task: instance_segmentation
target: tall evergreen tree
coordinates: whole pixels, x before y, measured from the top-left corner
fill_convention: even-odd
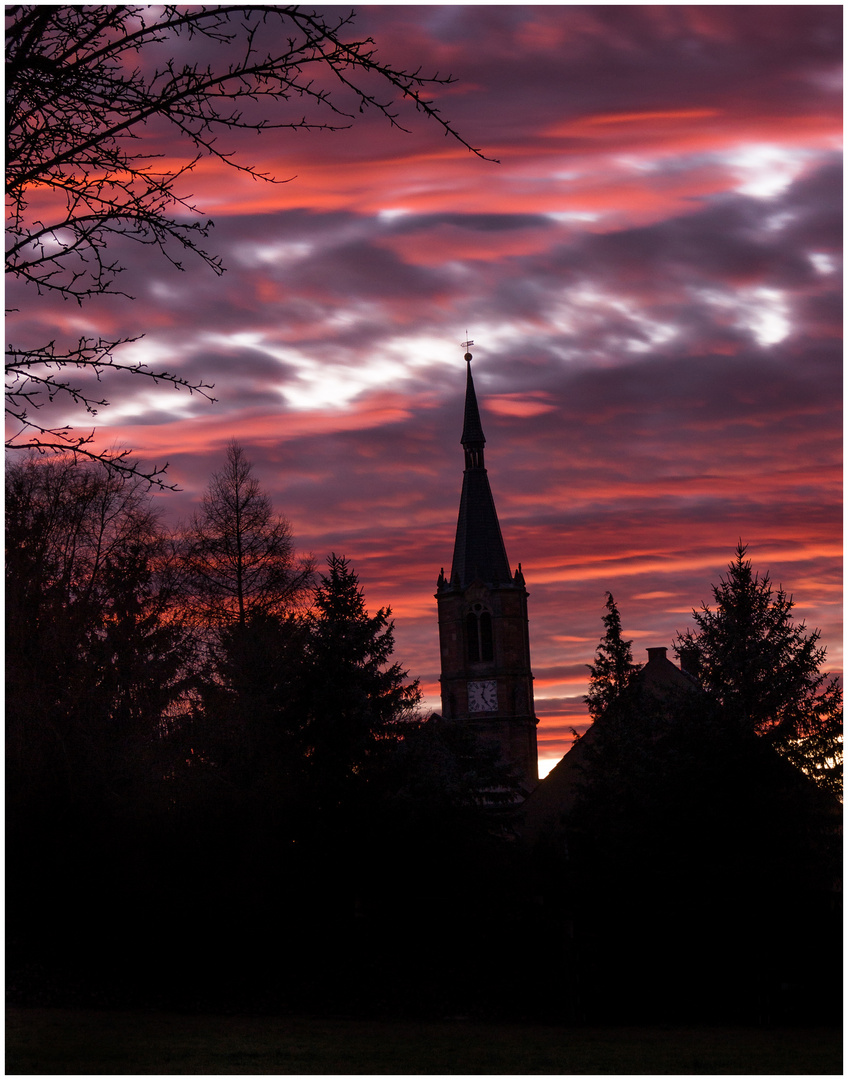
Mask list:
[[[605,713],[611,704],[621,696],[626,689],[634,673],[640,670],[640,666],[632,661],[632,641],[623,639],[620,615],[611,592],[606,592],[606,613],[602,618],[606,631],[598,646],[594,664],[588,665],[590,672],[590,682],[589,691],[585,698],[592,719],[596,720]]]
[[[173,903],[161,894],[145,905],[141,899],[162,864],[162,834],[172,834],[173,828],[156,829],[170,813],[171,801],[162,778],[170,770],[162,734],[165,718],[183,697],[191,646],[173,601],[173,584],[169,572],[169,539],[157,521],[146,484],[136,477],[68,457],[48,459],[33,457],[7,465],[6,542],[7,869],[15,885],[8,895],[9,934],[7,956],[10,983],[39,994],[65,994],[87,982],[92,995],[131,970],[137,979],[139,942],[152,946],[158,927],[150,912]],[[114,963],[115,970],[97,989],[95,984]]]
[[[182,691],[186,650],[185,634],[171,606],[173,588],[167,574],[166,540],[142,480],[69,458],[44,459],[32,457],[7,467],[6,532],[7,725],[10,795],[31,804],[118,797],[128,770],[140,765],[140,749],[157,740],[162,714]]]
[[[408,673],[390,659],[394,649],[394,632],[388,608],[379,609],[373,616],[368,613],[359,580],[345,558],[332,554],[328,559],[329,572],[321,577],[314,596],[314,607],[309,617],[308,671],[304,723],[305,748],[316,774],[334,795],[367,770],[384,743],[397,737],[397,724],[410,717],[420,698],[419,682],[406,683]]]
[[[251,616],[243,627],[235,623],[219,632],[213,676],[201,680],[201,707],[195,724],[187,725],[180,735],[183,742],[198,743],[205,748],[207,763],[214,763],[214,771],[229,784],[260,797],[296,799],[298,780],[305,768],[302,740],[308,630],[304,617],[280,616],[260,612]]]
[[[702,685],[741,728],[760,735],[819,784],[835,792],[841,792],[842,740],[842,689],[838,679],[820,671],[827,654],[818,629],[808,633],[805,623],[792,620],[793,600],[781,587],[774,591],[768,574],[760,575],[745,556],[747,548],[740,541],[727,573],[713,589],[715,609],[705,605],[692,613],[697,627],[677,636],[676,652],[687,657]]]
[[[198,663],[198,708],[173,730],[173,743],[187,748],[180,760],[192,762],[189,771],[215,787],[225,783],[232,792],[249,793],[260,801],[275,791],[280,798],[296,799],[292,783],[302,764],[302,711],[307,631],[304,619],[313,578],[313,560],[295,553],[290,522],[275,511],[240,444],[231,439],[223,467],[212,476],[198,508],[180,540],[185,603],[204,640],[205,660]]]
[[[236,624],[243,629],[254,615],[286,615],[306,594],[312,578],[312,561],[295,555],[290,523],[283,517],[274,513],[270,499],[263,491],[250,463],[239,444],[234,439],[229,443],[224,468],[214,474],[184,537],[183,556],[188,588],[198,615],[216,630]]]

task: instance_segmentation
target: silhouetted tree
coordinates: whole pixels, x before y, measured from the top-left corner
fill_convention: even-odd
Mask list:
[[[113,284],[122,267],[110,248],[116,236],[155,247],[182,270],[174,251],[189,252],[220,274],[222,263],[202,246],[212,226],[179,188],[203,156],[212,158],[254,178],[279,182],[218,144],[224,132],[282,130],[336,130],[351,125],[356,114],[373,108],[400,129],[396,102],[404,98],[472,152],[479,155],[440,114],[427,92],[453,80],[396,68],[377,60],[372,40],[346,37],[353,13],[325,15],[295,6],[136,6],[10,5],[7,9],[6,64],[7,137],[6,190],[9,212],[6,271],[33,288],[82,301],[96,294],[121,293]],[[64,346],[27,342],[10,343],[7,350],[7,413],[16,424],[8,445],[70,452],[108,462],[115,468],[138,474],[126,451],[97,451],[91,435],[77,435],[66,422],[38,418],[38,410],[55,400],[93,413],[108,403],[90,389],[92,377],[111,371],[128,372],[207,396],[207,385],[115,357],[116,347],[127,342],[98,338]],[[153,129],[176,143],[178,164],[170,168],[147,149]],[[144,475],[162,484],[160,469]]]
[[[328,574],[321,574],[308,620],[309,631],[304,722],[305,750],[327,806],[337,804],[351,784],[364,777],[385,744],[398,738],[400,724],[411,717],[421,695],[417,680],[407,684],[407,674],[398,663],[390,663],[394,647],[394,633],[388,608],[379,609],[373,616],[368,613],[358,578],[344,557],[333,554],[328,559]]]
[[[595,721],[625,691],[634,673],[638,672],[641,666],[632,661],[631,641],[623,640],[620,615],[611,593],[606,593],[606,613],[602,618],[606,631],[598,646],[594,664],[588,665],[590,670],[590,682],[589,691],[585,698],[591,716]]]
[[[806,1020],[833,1012],[839,993],[832,966],[822,959],[839,922],[834,887],[839,865],[839,803],[778,755],[766,741],[732,723],[720,705],[693,685],[690,692],[651,685],[638,674],[625,693],[582,740],[582,766],[576,803],[561,832],[566,844],[567,911],[573,924],[580,1004],[590,1019],[636,1022]]]
[[[225,467],[213,475],[206,493],[185,534],[182,547],[187,589],[195,613],[216,632],[236,625],[243,630],[255,616],[281,616],[290,612],[302,602],[311,583],[313,568],[312,560],[295,556],[290,523],[283,517],[275,514],[270,499],[264,493],[241,447],[234,439],[228,446]]]
[[[161,716],[183,689],[188,639],[172,609],[173,584],[169,579],[167,539],[159,525],[143,482],[68,458],[46,461],[31,457],[7,467],[6,534],[7,713],[10,793],[13,798],[60,805],[93,798],[119,798],[127,777],[158,740]]]
[[[222,800],[222,783],[265,799],[275,784],[293,798],[292,782],[302,767],[302,703],[308,634],[302,617],[311,597],[313,561],[295,554],[290,523],[274,511],[241,447],[233,440],[228,447],[225,466],[214,475],[189,526],[183,530],[179,544],[184,606],[202,641],[197,667],[197,694],[194,708],[173,725],[169,738],[180,766],[174,776],[196,794]]]
[[[68,993],[91,979],[103,989],[102,966],[126,955],[129,941],[153,943],[149,927],[153,903],[136,902],[158,875],[157,844],[149,835],[148,824],[168,818],[169,802],[163,779],[170,769],[162,734],[169,715],[182,698],[191,674],[191,640],[174,604],[169,538],[159,525],[145,482],[75,458],[30,458],[7,466],[6,515],[6,722],[7,868],[14,885],[6,896],[10,930],[6,951],[13,984],[33,982],[37,994]]]
[[[200,706],[192,723],[183,724],[178,736],[183,746],[201,747],[207,765],[211,764],[218,780],[250,793],[254,801],[293,804],[302,794],[301,787],[307,764],[303,746],[303,703],[305,694],[306,660],[309,642],[305,618],[258,612],[250,615],[244,625],[233,624],[220,631],[213,677],[201,681]]]
[[[675,651],[685,656],[701,684],[741,729],[758,734],[820,785],[841,794],[842,744],[842,690],[838,679],[820,671],[827,654],[818,629],[807,634],[805,623],[796,624],[790,616],[795,602],[781,587],[774,593],[768,573],[762,576],[754,572],[741,541],[726,574],[713,589],[715,610],[705,605],[692,613],[697,628],[678,635]]]
[[[406,674],[392,659],[393,632],[388,609],[369,614],[356,576],[345,559],[333,555],[312,594],[312,608],[289,618],[260,610],[248,615],[243,626],[234,618],[219,636],[215,679],[202,693],[202,710],[190,739],[202,748],[209,764],[188,767],[182,786],[197,848],[205,853],[202,883],[181,873],[187,905],[200,902],[218,865],[214,892],[269,958],[269,981],[295,990],[300,1004],[351,1006],[353,992],[346,981],[352,954],[352,925],[358,900],[376,895],[384,876],[373,873],[396,855],[382,843],[386,830],[380,811],[385,786],[380,780],[418,698],[417,684],[407,685]],[[243,932],[214,926],[220,956],[232,957],[237,968],[243,948]]]
[[[520,779],[510,766],[501,760],[499,748],[476,737],[468,724],[440,717],[432,717],[425,722],[405,725],[384,771],[382,781],[391,810],[385,816],[400,825],[404,832],[417,834],[424,843],[437,845],[443,855],[446,845],[465,843],[472,835],[476,844],[486,835],[501,835],[513,825],[516,807],[523,791]]]

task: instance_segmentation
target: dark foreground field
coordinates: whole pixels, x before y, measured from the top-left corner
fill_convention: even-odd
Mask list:
[[[335,1020],[295,1017],[192,1016],[162,1013],[9,1008],[6,1014],[6,1074],[499,1074],[842,1074],[842,1033],[836,1029],[656,1028],[562,1028],[554,1026],[479,1023],[459,1020],[427,1023]]]

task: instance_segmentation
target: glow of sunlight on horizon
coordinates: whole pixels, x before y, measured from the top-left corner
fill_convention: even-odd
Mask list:
[[[540,780],[545,778],[562,759],[562,755],[555,757],[542,756],[540,755],[538,759],[538,775]]]

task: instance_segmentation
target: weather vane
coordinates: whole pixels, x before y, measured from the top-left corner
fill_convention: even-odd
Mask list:
[[[461,342],[461,346],[465,351],[464,359],[468,362],[470,362],[472,358],[472,354],[468,351],[470,347],[474,345],[474,340],[469,339],[462,343]],[[466,329],[466,337],[468,337],[468,332]]]

